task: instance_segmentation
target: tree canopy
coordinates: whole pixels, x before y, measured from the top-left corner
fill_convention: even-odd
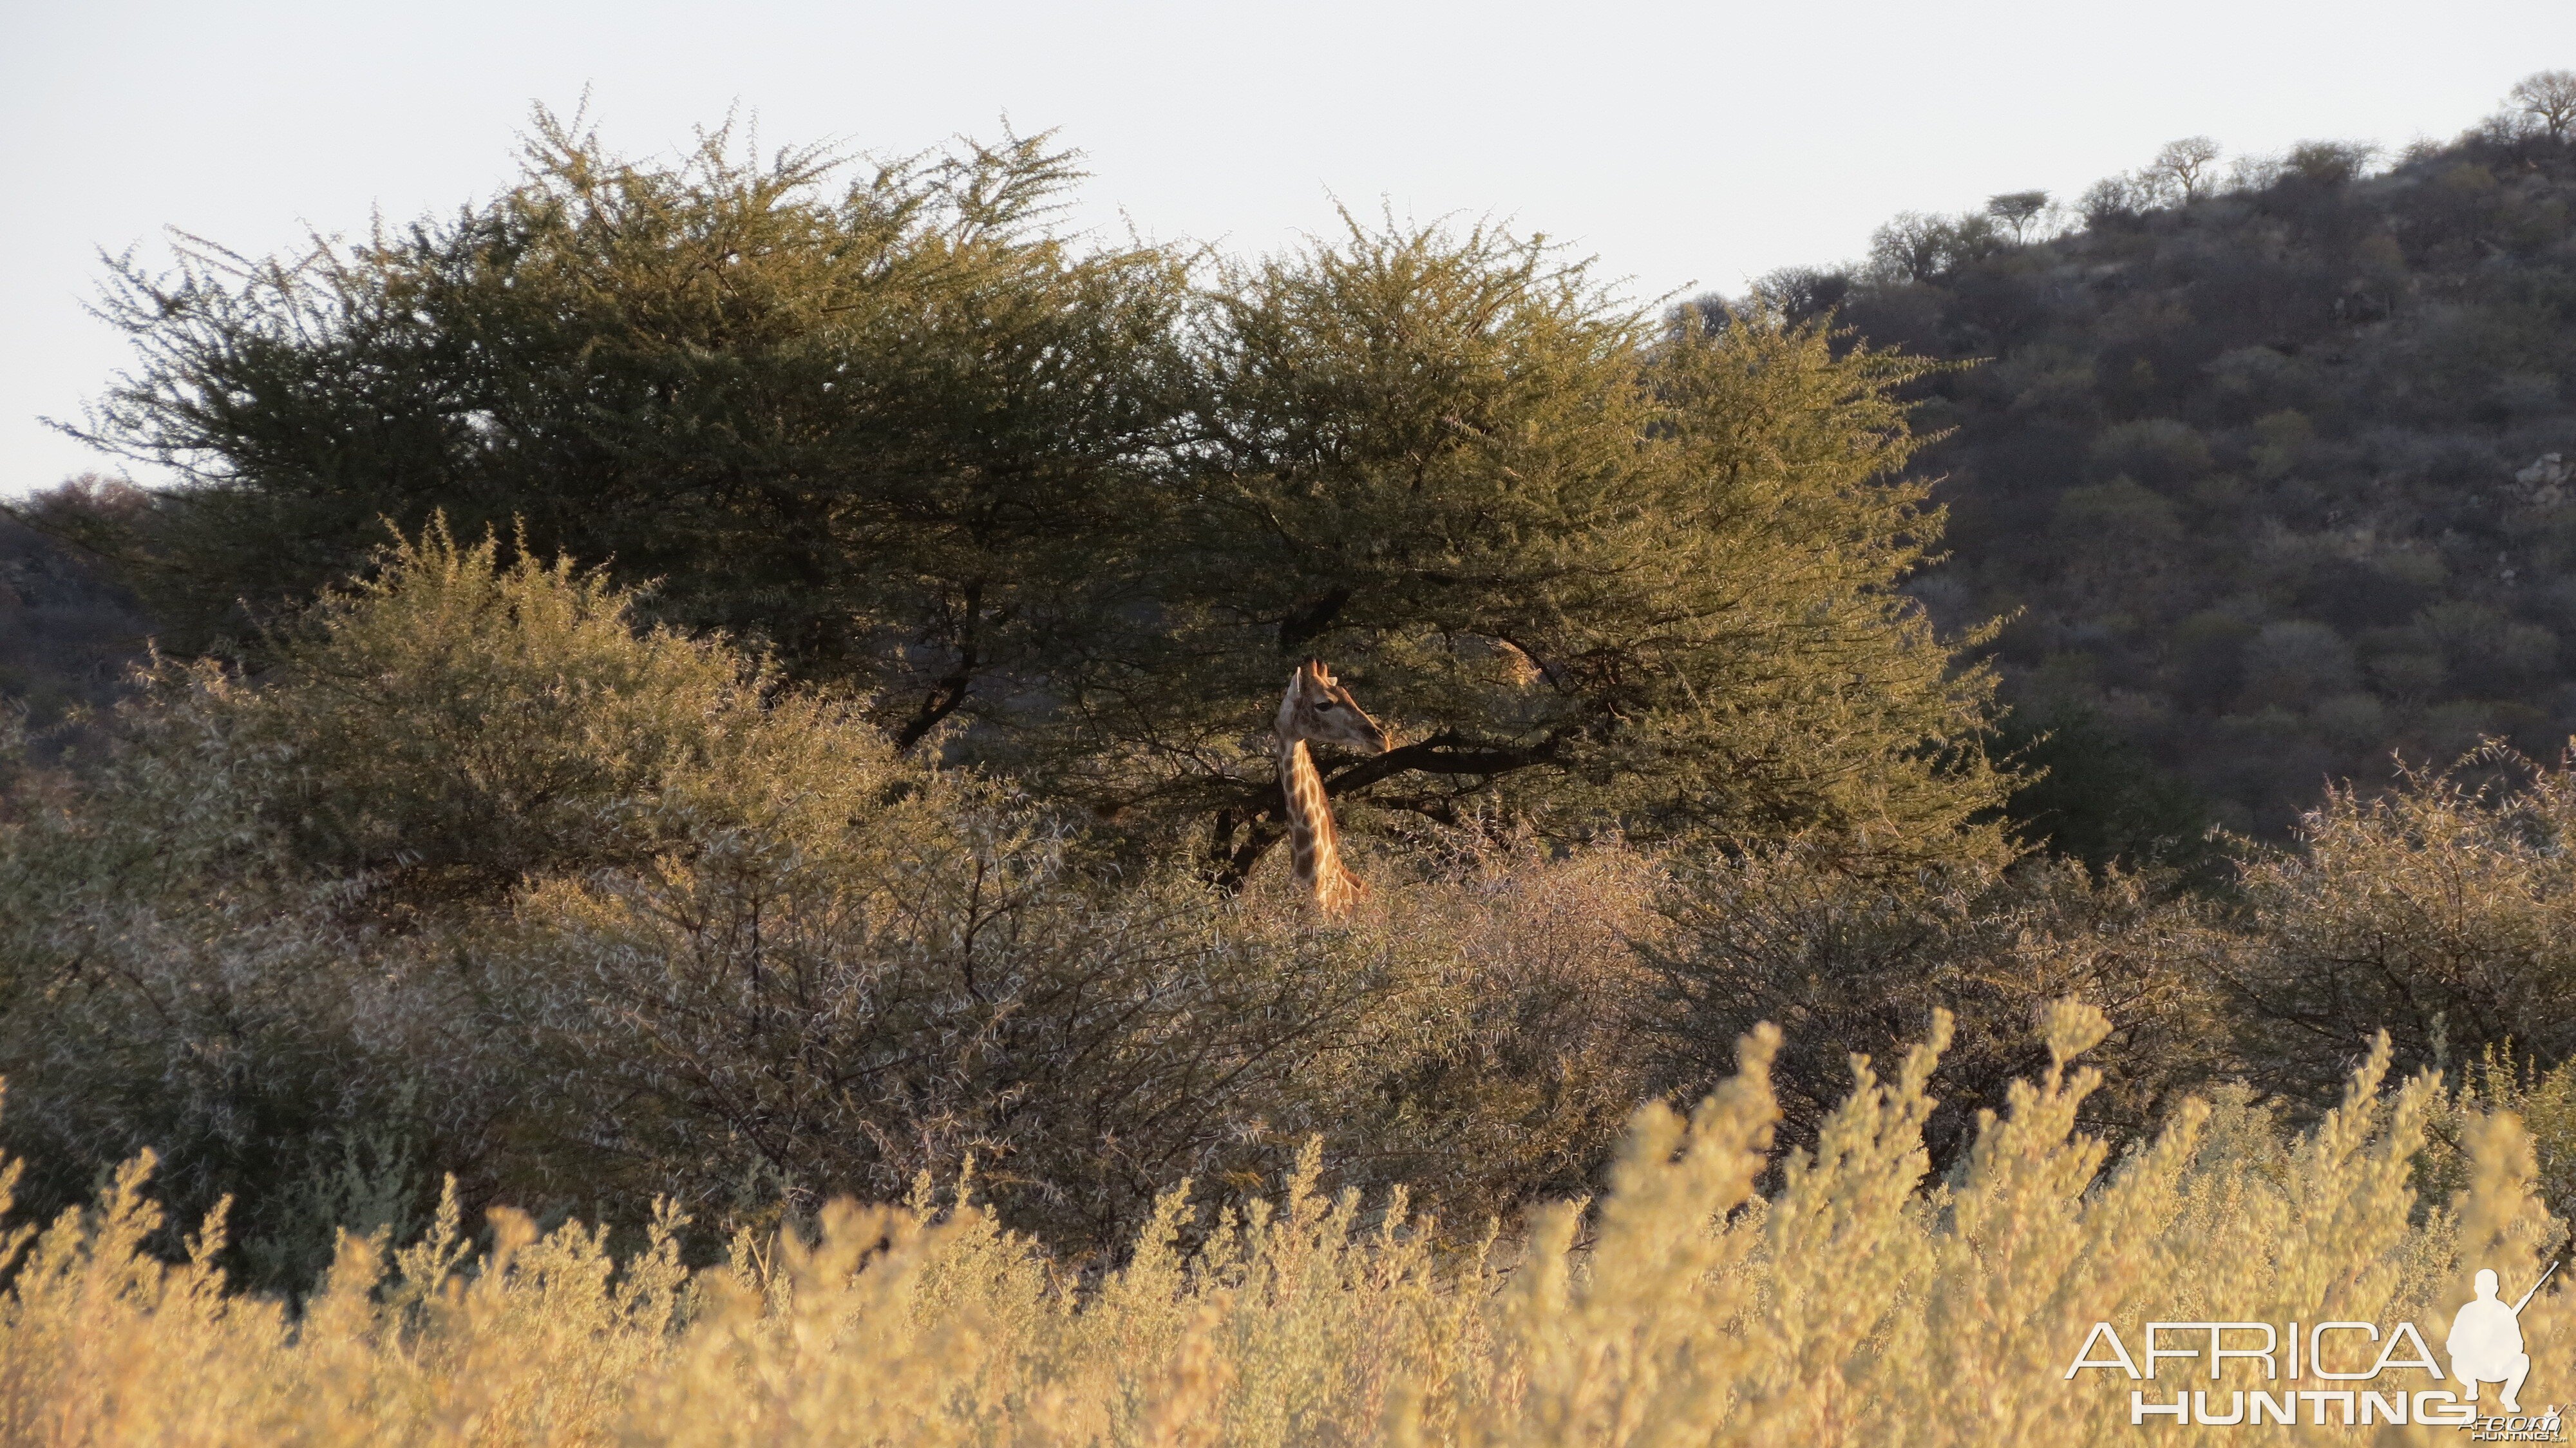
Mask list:
[[[1182,276],[1172,259],[1146,248],[1074,249],[1041,227],[1073,168],[1042,136],[883,164],[845,185],[834,157],[810,149],[747,160],[721,131],[678,165],[634,165],[541,115],[520,184],[485,205],[296,258],[251,260],[199,245],[170,277],[122,268],[109,312],[137,339],[143,363],[97,406],[88,428],[101,442],[181,468],[190,483],[166,495],[146,570],[184,645],[217,629],[237,597],[259,609],[299,599],[361,566],[390,521],[416,531],[437,511],[468,537],[489,528],[662,585],[661,618],[763,638],[795,668],[866,692],[908,744],[959,708],[997,671],[1027,671],[1107,544],[1134,520],[1135,462],[1168,423]]]
[[[1324,654],[1403,736],[1387,756],[1334,769],[1328,786],[1365,821],[1502,809],[1554,835],[1840,840],[1853,862],[1902,863],[2000,848],[1984,819],[2010,785],[1979,747],[1989,686],[1897,591],[1941,526],[1903,469],[1918,445],[1897,392],[1925,366],[1762,310],[1664,317],[1622,301],[1545,242],[1485,226],[1364,224],[1290,255],[1233,263],[1064,235],[1050,224],[1075,160],[1040,136],[878,165],[861,176],[816,150],[746,160],[721,132],[677,165],[634,163],[541,116],[521,183],[487,203],[290,259],[248,260],[202,244],[169,276],[123,267],[111,306],[142,358],[93,411],[90,437],[185,472],[144,517],[103,532],[171,619],[179,647],[202,647],[363,568],[387,528],[489,530],[651,588],[651,619],[757,641],[793,676],[853,692],[896,744],[1020,773],[1136,840],[1191,840],[1213,877],[1239,880],[1277,838],[1277,793],[1260,735],[1288,666]]]
[[[1915,446],[1894,393],[1921,365],[1867,350],[1836,357],[1825,332],[1759,312],[1657,325],[1605,302],[1583,267],[1494,231],[1369,230],[1354,225],[1344,243],[1233,270],[1218,279],[1199,355],[1198,441],[1176,464],[1198,506],[1164,555],[1159,636],[1086,672],[1082,786],[1110,809],[1181,802],[1216,821],[1210,849],[1238,869],[1276,832],[1256,725],[1289,657],[1323,653],[1399,733],[1397,748],[1329,775],[1336,798],[1440,819],[1487,800],[1565,833],[1618,826],[1634,835],[1825,833],[1885,856],[1948,837],[2000,787],[1974,743],[1984,693],[1893,589],[1939,524],[1897,474]]]

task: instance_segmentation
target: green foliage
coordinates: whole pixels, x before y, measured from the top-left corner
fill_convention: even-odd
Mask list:
[[[1973,1163],[1978,1112],[2012,1107],[2015,1078],[2040,1068],[2025,1026],[2069,993],[2112,1014],[2088,1122],[2114,1139],[2144,1140],[2185,1090],[2248,1074],[2312,1105],[2384,1018],[2410,1062],[2515,1042],[2539,1074],[2521,1092],[2553,1172],[2565,1147],[2549,1105],[2568,1048],[2555,1007],[2564,770],[2493,795],[2441,778],[2375,804],[2340,796],[2311,821],[2305,851],[2250,859],[2239,913],[2165,894],[2155,879],[2072,862],[1894,877],[1852,871],[1835,842],[1731,857],[1547,847],[1537,835],[1451,831],[1360,859],[1382,890],[1356,918],[1323,928],[1263,882],[1230,899],[1174,873],[1095,874],[1061,824],[992,782],[902,756],[849,701],[791,686],[719,641],[638,625],[602,578],[432,532],[385,548],[379,571],[277,631],[256,678],[208,664],[160,664],[116,715],[113,748],[74,770],[20,768],[0,830],[0,1065],[19,1083],[7,1130],[37,1166],[26,1193],[46,1209],[78,1200],[105,1164],[154,1148],[172,1198],[196,1212],[235,1197],[240,1269],[275,1286],[308,1282],[341,1224],[410,1230],[435,1212],[429,1184],[453,1171],[469,1204],[512,1199],[555,1213],[668,1197],[713,1229],[769,1222],[847,1190],[887,1195],[970,1160],[999,1219],[1078,1256],[1113,1248],[1182,1174],[1237,1202],[1315,1132],[1337,1184],[1409,1182],[1458,1223],[1532,1196],[1597,1187],[1614,1127],[1638,1101],[1715,1086],[1733,1040],[1767,1018],[1801,1028],[1775,1074],[1790,1141],[1827,1144],[1846,1052],[1895,1053],[1936,1008],[1956,1019],[1916,1129],[1932,1163]]]
[[[802,673],[852,684],[906,744],[1042,654],[1151,507],[1132,464],[1167,423],[1180,268],[1147,248],[1081,251],[1043,231],[1055,197],[1079,173],[1043,136],[888,164],[842,187],[833,158],[812,149],[741,159],[722,130],[677,167],[628,164],[541,114],[520,186],[481,206],[298,258],[255,261],[199,246],[166,278],[123,268],[107,312],[137,340],[142,364],[98,405],[87,429],[101,443],[187,472],[147,527],[121,536],[183,647],[221,630],[237,597],[259,614],[360,569],[387,519],[412,532],[441,511],[467,533],[518,528],[534,545],[661,583],[658,618],[765,639]]]
[[[504,565],[494,540],[460,548],[439,519],[419,540],[399,539],[380,554],[378,573],[328,597],[273,636],[255,683],[200,665],[193,673],[235,752],[292,763],[255,784],[254,807],[302,869],[363,877],[384,903],[496,898],[525,880],[644,865],[698,840],[750,830],[807,849],[849,817],[871,810],[888,752],[841,709],[818,696],[786,693],[775,671],[711,639],[687,639],[662,626],[639,633],[604,576],[520,555]]]
[[[1112,817],[1217,822],[1208,844],[1213,874],[1245,871],[1281,830],[1265,745],[1245,725],[1266,715],[1287,658],[1321,653],[1399,736],[1395,750],[1332,772],[1327,788],[1363,820],[1379,810],[1446,818],[1486,800],[1560,838],[1620,828],[1636,839],[1830,837],[1870,867],[1994,846],[1968,822],[2005,784],[1975,745],[1987,680],[1952,667],[1949,651],[1894,588],[1939,526],[1916,485],[1890,481],[1916,447],[1893,391],[1921,373],[1905,359],[1864,351],[1837,358],[1824,331],[1762,312],[1682,320],[1654,335],[1537,245],[1482,231],[1369,233],[1355,226],[1347,243],[1228,275],[1217,296],[1201,412],[1211,434],[1188,461],[1188,488],[1210,506],[1161,564],[1174,585],[1163,632],[1084,674],[1070,789]]]

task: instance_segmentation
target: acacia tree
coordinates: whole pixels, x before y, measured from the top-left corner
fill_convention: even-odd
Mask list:
[[[1986,204],[1986,213],[2011,229],[2015,244],[2027,243],[2032,227],[2048,212],[2051,202],[2050,194],[2043,189],[1991,195]]]
[[[628,163],[540,113],[521,184],[490,203],[346,248],[319,243],[302,258],[254,261],[195,243],[168,277],[121,265],[106,311],[137,340],[143,365],[112,388],[81,431],[96,443],[181,470],[148,529],[121,539],[183,643],[216,632],[233,600],[281,604],[360,567],[391,524],[413,532],[440,512],[463,534],[517,531],[532,551],[608,563],[623,581],[659,580],[659,618],[763,639],[800,671],[875,695],[889,728],[907,745],[1039,655],[1092,595],[1085,589],[1147,501],[1135,464],[1168,417],[1182,269],[1149,247],[1081,251],[1044,228],[1074,162],[1040,136],[886,164],[843,186],[833,157],[811,149],[746,160],[720,131],[677,166]]]
[[[1917,445],[1897,391],[1926,365],[1864,348],[1838,354],[1828,331],[1765,312],[1653,322],[1541,244],[1494,231],[1352,227],[1343,242],[1227,272],[1206,299],[1197,436],[1175,466],[1193,507],[1151,561],[1163,606],[1152,631],[1102,648],[1069,680],[1062,783],[1111,817],[1197,830],[1210,874],[1237,879],[1279,838],[1281,809],[1262,732],[1290,663],[1319,654],[1399,736],[1391,751],[1331,769],[1327,791],[1361,821],[1500,808],[1562,838],[1615,828],[1643,838],[1829,837],[1849,860],[1908,861],[1996,844],[1976,819],[2007,786],[1975,746],[1990,680],[1964,669],[1893,585],[1920,560],[1941,519],[1899,472]]]
[[[1657,323],[1539,245],[1495,231],[1353,227],[1342,244],[1201,272],[1153,248],[1081,250],[1044,226],[1072,163],[1037,140],[886,167],[838,192],[819,153],[740,163],[719,134],[680,166],[635,166],[546,121],[520,186],[486,206],[294,262],[250,262],[204,248],[173,278],[124,269],[114,308],[145,358],[97,407],[88,436],[190,470],[121,544],[202,636],[230,599],[287,600],[363,566],[386,524],[492,530],[655,588],[652,620],[765,641],[791,675],[850,688],[903,747],[958,719],[944,749],[1086,803],[1144,848],[1192,836],[1214,878],[1239,881],[1278,835],[1265,731],[1289,663],[1326,656],[1408,731],[1404,746],[1332,778],[1359,822],[1502,808],[1559,835],[1828,836],[1879,862],[2000,848],[1983,818],[2007,787],[1976,744],[1989,689],[1893,589],[1939,531],[1903,467],[1915,448],[1898,391],[1925,368],[1768,313]]]

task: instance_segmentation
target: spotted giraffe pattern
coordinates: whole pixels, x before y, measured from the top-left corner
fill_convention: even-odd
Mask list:
[[[1387,732],[1365,713],[1320,663],[1310,659],[1293,674],[1278,715],[1277,762],[1289,826],[1293,873],[1299,886],[1325,915],[1340,916],[1367,892],[1364,884],[1345,866],[1324,780],[1314,761],[1309,742],[1333,744],[1365,753],[1383,753],[1391,744]]]

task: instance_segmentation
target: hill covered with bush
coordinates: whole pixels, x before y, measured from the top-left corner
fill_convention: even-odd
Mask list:
[[[1947,434],[1922,455],[1949,513],[1948,559],[1909,586],[1951,628],[2004,618],[1991,651],[2023,730],[2059,729],[2068,745],[2039,753],[2062,777],[2025,802],[2025,814],[2094,858],[2186,835],[2201,818],[2277,839],[2332,777],[2386,783],[2390,751],[2445,764],[2488,736],[2550,758],[2576,725],[2576,314],[2576,82],[2560,71],[2528,80],[2496,118],[2461,138],[2384,158],[2367,146],[2323,142],[2230,162],[2205,138],[2176,143],[2144,169],[2100,184],[2069,209],[2036,192],[2002,196],[1964,216],[1902,216],[1880,231],[1867,264],[1781,273],[1762,288],[1800,316],[1831,314],[1870,343],[1961,364],[1924,382],[1918,425]],[[2133,752],[2126,768],[2102,758],[2112,744]]]

